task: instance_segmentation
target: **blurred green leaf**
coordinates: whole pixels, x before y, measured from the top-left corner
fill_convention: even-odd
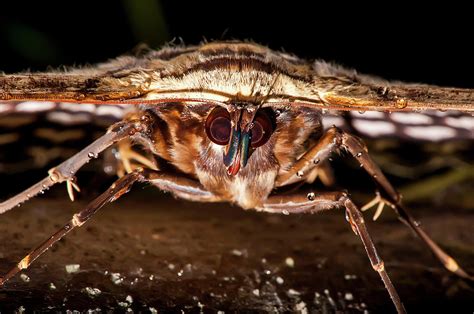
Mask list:
[[[474,166],[470,165],[453,169],[446,173],[440,175],[432,176],[426,179],[409,184],[399,189],[404,201],[412,201],[424,198],[432,198],[436,195],[452,186],[464,181],[469,180],[474,178]],[[472,201],[473,194],[471,193],[465,195],[465,197],[471,199],[469,207],[473,208]]]
[[[24,24],[11,24],[3,30],[6,36],[5,37],[8,42],[7,44],[13,48],[19,55],[26,59],[37,62],[49,62],[56,59],[59,54],[56,44],[45,34]]]
[[[151,47],[157,47],[168,41],[168,32],[162,9],[159,1],[153,0],[123,0],[123,4],[127,14],[129,22],[137,40],[150,46]]]

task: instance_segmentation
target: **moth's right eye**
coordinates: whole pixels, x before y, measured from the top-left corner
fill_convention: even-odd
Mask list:
[[[231,132],[231,123],[230,116],[226,109],[221,107],[217,107],[211,111],[206,120],[205,125],[205,130],[207,135],[210,140],[216,144],[221,145],[226,145],[228,144]]]

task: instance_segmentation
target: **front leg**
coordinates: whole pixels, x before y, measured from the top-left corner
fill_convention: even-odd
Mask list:
[[[296,181],[328,158],[333,153],[343,149],[349,151],[360,163],[363,168],[371,175],[374,180],[390,198],[393,203],[399,203],[400,199],[399,194],[390,183],[380,169],[370,157],[366,145],[358,138],[341,130],[336,127],[331,127],[326,132],[313,147],[309,150],[284,174],[277,177],[276,186],[282,186],[290,184]]]
[[[69,221],[46,240],[33,249],[3,276],[0,276],[0,286],[2,285],[20,271],[27,268],[39,257],[54,244],[65,236],[76,227],[80,227],[87,221],[100,209],[105,205],[114,201],[129,191],[134,183],[139,182],[151,183],[163,190],[168,191],[179,197],[195,201],[216,201],[220,199],[210,192],[206,191],[200,184],[187,178],[160,172],[150,169],[138,168],[118,179],[103,193],[87,205],[84,209],[73,215]]]
[[[33,262],[50,248],[54,244],[60,240],[76,227],[80,227],[96,213],[100,209],[105,205],[116,200],[129,191],[134,183],[139,182],[144,182],[148,181],[148,177],[153,173],[153,170],[146,170],[139,168],[115,181],[108,189],[77,213],[73,215],[68,222],[40,244],[34,248],[3,276],[0,276],[0,287],[2,285],[22,270],[28,268]]]
[[[409,226],[423,241],[443,265],[448,270],[465,279],[474,280],[474,277],[470,275],[458,265],[459,264],[431,239],[431,238],[421,227],[420,222],[416,221],[406,207],[402,205],[400,194],[394,188],[368,153],[366,145],[358,138],[335,127],[330,128],[312,148],[298,160],[289,171],[277,178],[276,185],[281,186],[296,182],[298,178],[309,172],[321,162],[329,157],[331,153],[335,152],[341,149],[348,151],[361,165],[373,179],[379,187],[402,222]]]
[[[329,156],[340,148],[341,141],[339,139],[341,131],[337,128],[334,127],[327,130],[325,134],[319,139],[317,143],[306,152],[298,161],[293,164],[291,168],[282,175],[279,175],[276,179],[275,186],[278,187],[285,186],[299,181],[311,173],[315,167],[318,167],[326,161]]]
[[[50,188],[54,185],[63,182],[67,182],[69,190],[74,184],[75,174],[78,170],[92,159],[97,158],[99,154],[112,145],[124,139],[131,138],[137,135],[146,134],[150,129],[153,122],[149,115],[144,115],[138,119],[116,123],[109,128],[108,132],[73,156],[48,171],[48,176],[22,192],[1,203],[0,204],[0,215]]]
[[[265,203],[258,210],[274,213],[288,214],[299,213],[313,213],[338,208],[344,208],[346,212],[346,218],[350,224],[355,234],[359,236],[364,246],[373,269],[378,272],[395,306],[398,313],[405,313],[404,307],[397,292],[390,279],[385,269],[383,260],[380,258],[366,226],[361,212],[348,196],[343,192],[317,192],[309,191],[306,193],[301,193],[289,195],[276,195],[269,197]]]
[[[174,196],[191,201],[206,202],[215,202],[223,200],[220,197],[207,190],[197,181],[181,176],[164,172],[153,172],[148,175],[147,181],[157,187],[161,190],[172,193]]]

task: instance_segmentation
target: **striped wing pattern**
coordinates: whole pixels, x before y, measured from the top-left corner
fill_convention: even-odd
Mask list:
[[[16,102],[0,103],[0,171],[4,173],[22,172],[33,167],[40,168],[50,164],[54,161],[60,161],[74,154],[79,149],[85,146],[104,133],[107,127],[123,118],[128,111],[132,110],[135,105],[117,104],[87,104],[28,101],[24,102]],[[471,114],[454,111],[426,111],[421,112],[395,112],[391,113],[378,111],[356,112],[328,112],[323,115],[323,126],[328,128],[334,125],[359,136],[370,139],[381,139],[388,138],[411,142],[444,142],[452,140],[474,140],[474,118]]]
[[[61,103],[30,101],[26,102],[0,103],[0,173],[12,173],[23,172],[35,168],[42,168],[64,160],[73,155],[80,149],[84,147],[103,134],[109,125],[122,119],[129,107],[125,105],[102,105]]]
[[[326,128],[332,125],[335,125],[364,138],[393,138],[405,141],[420,142],[441,142],[453,140],[474,140],[474,118],[471,114],[457,111],[447,111],[443,112],[434,110],[426,110],[419,112],[393,112],[393,113],[377,111],[336,113],[325,115],[323,118],[323,123]]]

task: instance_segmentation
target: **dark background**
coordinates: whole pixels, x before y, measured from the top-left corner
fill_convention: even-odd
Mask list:
[[[48,67],[99,62],[129,52],[141,42],[155,49],[167,41],[182,39],[186,44],[196,44],[204,40],[249,39],[276,49],[282,49],[306,58],[319,58],[335,61],[349,67],[357,68],[361,72],[376,74],[392,79],[469,87],[474,86],[474,68],[472,40],[473,26],[470,8],[452,4],[433,4],[418,6],[392,1],[383,5],[347,4],[342,1],[274,1],[270,2],[250,1],[222,1],[218,2],[184,1],[123,0],[123,1],[37,2],[26,3],[18,1],[2,5],[0,16],[0,70],[7,72],[26,70],[44,70]]]

